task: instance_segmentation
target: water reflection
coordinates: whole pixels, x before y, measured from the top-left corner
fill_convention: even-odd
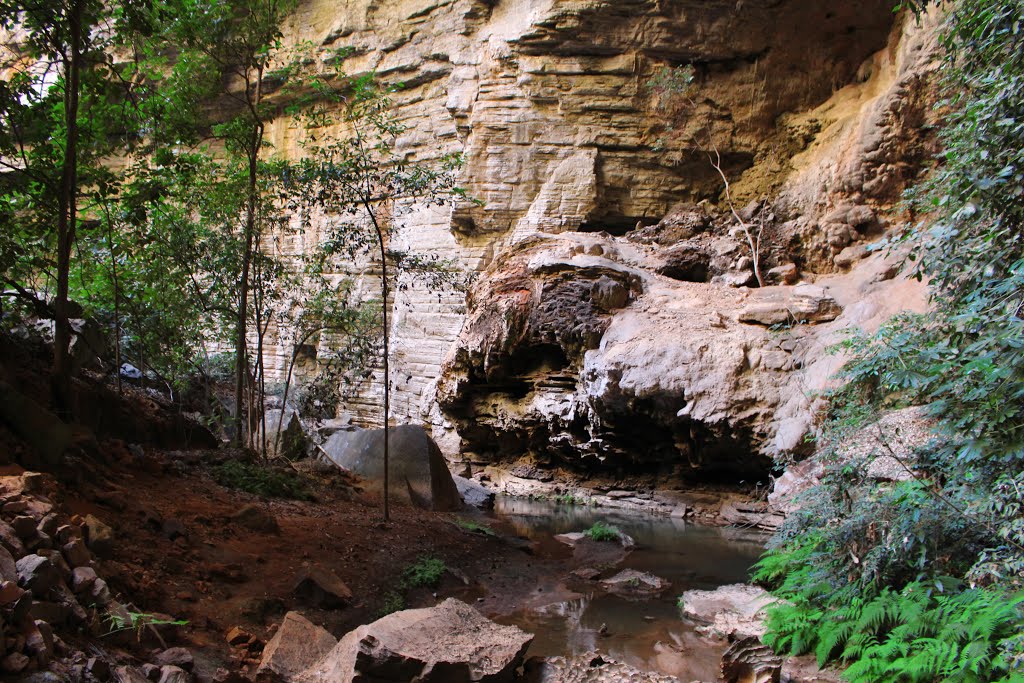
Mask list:
[[[614,525],[635,539],[637,547],[617,569],[631,568],[653,574],[671,582],[670,590],[645,600],[628,600],[567,579],[572,588],[586,594],[514,614],[506,620],[536,635],[529,654],[543,656],[570,656],[597,649],[636,667],[674,675],[685,681],[717,679],[721,647],[711,647],[679,618],[675,600],[686,589],[706,589],[746,581],[751,566],[763,551],[764,535],[741,530],[706,527],[687,523],[682,519],[625,513],[615,510],[559,504],[554,502],[498,497],[494,513],[518,532],[542,546],[556,544],[551,538],[557,534],[585,530],[598,520]]]

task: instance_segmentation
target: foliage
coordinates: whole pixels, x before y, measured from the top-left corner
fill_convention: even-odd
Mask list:
[[[821,665],[836,658],[850,663],[843,676],[853,683],[878,683],[912,681],[1019,681],[1017,667],[1024,653],[1018,627],[1024,614],[1024,593],[980,588],[964,588],[962,582],[946,575],[908,583],[897,590],[872,582],[864,585],[838,584],[815,564],[828,563],[830,554],[823,552],[821,535],[804,538],[767,555],[756,567],[755,578],[774,585],[776,595],[786,600],[769,608],[767,643],[784,654],[799,655],[813,652]]]
[[[405,592],[412,589],[421,588],[434,588],[438,586],[447,568],[443,561],[437,558],[426,556],[421,556],[414,562],[405,567],[395,588],[386,592],[382,603],[375,615],[378,619],[391,613],[404,609],[406,605]]]
[[[213,477],[220,485],[262,496],[304,500],[313,500],[313,497],[300,477],[296,474],[275,469],[261,464],[236,460],[229,460],[214,466],[211,470]]]
[[[481,535],[495,537],[497,534],[491,527],[475,520],[460,518],[454,518],[453,523],[459,528],[472,533],[476,533]]]
[[[410,565],[403,571],[401,583],[403,588],[411,589],[424,587],[432,588],[438,585],[447,568],[444,562],[438,558],[423,556]]]
[[[177,620],[149,613],[128,611],[122,613],[111,611],[106,614],[108,629],[106,635],[111,635],[127,631],[135,631],[137,640],[141,641],[144,629],[159,626],[186,626],[189,622],[185,620]]]
[[[602,542],[618,542],[621,538],[621,532],[617,527],[605,523],[599,520],[595,522],[592,526],[583,532],[586,536],[592,540]]]
[[[804,508],[788,520],[755,575],[792,603],[772,609],[767,642],[788,653],[815,651],[820,661],[843,660],[850,681],[1016,681],[1024,679],[1022,639],[1024,568],[1024,242],[1024,97],[1024,1],[962,0],[951,7],[944,30],[942,157],[929,178],[909,194],[907,207],[922,219],[904,238],[913,274],[929,282],[933,311],[927,316],[900,315],[871,336],[853,335],[842,346],[849,359],[845,367],[846,385],[832,395],[830,422],[820,443],[826,469],[821,484],[804,495]],[[883,446],[867,454],[837,457],[846,438],[886,410],[920,405],[937,424],[933,439],[908,456]],[[881,483],[866,474],[871,460],[884,454],[900,465],[907,480]],[[929,3],[903,3],[918,13]]]

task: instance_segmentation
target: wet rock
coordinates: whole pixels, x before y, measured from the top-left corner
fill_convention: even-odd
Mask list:
[[[775,654],[772,649],[762,644],[757,637],[748,637],[733,642],[723,655],[721,667],[721,680],[725,683],[779,683],[781,674],[782,658]]]
[[[352,600],[352,592],[344,582],[330,570],[315,566],[306,566],[299,572],[292,593],[301,601],[309,606],[327,609],[335,609],[343,607]]]
[[[257,674],[269,671],[289,680],[314,665],[335,647],[337,640],[328,632],[312,623],[296,612],[287,612],[278,630],[265,647]]]
[[[651,574],[631,569],[621,571],[615,575],[600,582],[605,589],[612,593],[629,597],[642,597],[659,594],[670,586],[669,582]]]
[[[768,503],[743,499],[736,499],[724,501],[719,510],[721,520],[731,525],[766,530],[773,530],[779,527],[784,520],[784,516],[776,511],[771,509]]]
[[[115,534],[112,528],[93,515],[87,515],[84,521],[84,525],[86,533],[86,540],[88,548],[100,558],[108,559],[113,555],[115,544]]]
[[[257,504],[247,504],[231,515],[231,520],[239,525],[256,532],[265,533],[280,533],[280,528],[276,519],[265,507]]]
[[[187,648],[181,647],[173,647],[160,652],[154,659],[155,663],[162,666],[172,666],[177,667],[186,671],[193,671],[195,664],[192,653]]]
[[[38,555],[27,555],[16,563],[19,585],[27,589],[32,590],[35,595],[42,596],[61,580],[60,571],[45,557]]]
[[[708,633],[723,637],[761,637],[765,632],[765,609],[779,600],[759,587],[743,584],[734,584],[721,587],[713,591],[692,590],[684,592],[680,599],[680,606],[683,616],[706,626],[702,629]]]
[[[301,683],[331,683],[364,677],[368,680],[419,681],[426,683],[468,683],[478,681],[501,683],[512,681],[533,636],[513,626],[501,626],[485,618],[468,605],[454,599],[448,599],[435,607],[397,612],[350,632],[322,660],[299,677]]]
[[[399,425],[389,430],[390,474],[392,485],[392,495],[415,506],[441,511],[461,510],[463,503],[446,463],[438,447],[422,427],[417,425]],[[323,446],[324,451],[334,463],[363,478],[366,490],[381,490],[383,479],[383,459],[384,429],[372,429],[334,433]]]

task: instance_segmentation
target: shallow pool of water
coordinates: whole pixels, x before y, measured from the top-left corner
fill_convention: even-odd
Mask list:
[[[567,564],[565,591],[548,603],[536,605],[513,613],[501,621],[515,624],[536,635],[528,656],[570,656],[596,650],[641,669],[671,674],[683,681],[717,680],[720,657],[725,645],[711,644],[680,619],[676,601],[685,589],[707,589],[748,580],[749,569],[763,551],[764,534],[734,529],[697,526],[684,520],[518,498],[499,497],[493,514],[519,534],[537,543],[539,553],[565,555]],[[670,588],[658,596],[635,600],[607,593],[591,582],[575,580],[567,575],[572,566],[569,555],[553,537],[558,534],[585,530],[598,520],[615,526],[635,540],[636,547],[617,568],[605,571],[604,577],[626,568],[650,573],[672,582]]]

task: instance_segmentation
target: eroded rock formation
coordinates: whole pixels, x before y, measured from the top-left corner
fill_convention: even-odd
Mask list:
[[[799,450],[815,419],[816,398],[839,362],[822,354],[844,325],[872,325],[904,305],[922,306],[920,291],[895,274],[893,262],[865,250],[899,219],[886,211],[932,151],[926,134],[933,19],[923,25],[891,12],[890,3],[786,0],[703,2],[688,0],[354,0],[343,5],[307,0],[286,30],[289,39],[310,39],[326,52],[349,47],[343,66],[350,74],[374,70],[385,79],[404,82],[395,106],[407,128],[399,149],[419,161],[457,150],[466,156],[460,183],[480,202],[448,207],[406,206],[396,213],[395,247],[452,259],[480,275],[467,300],[400,281],[393,307],[395,415],[426,424],[449,458],[627,469],[632,467],[736,476],[763,473],[771,456]],[[755,291],[750,241],[722,200],[723,182],[708,153],[720,160],[741,220],[763,239],[757,258],[770,287]],[[692,64],[696,82],[682,104],[657,93],[650,83],[663,69]],[[381,416],[379,377],[348,410],[356,423],[376,425]],[[298,156],[298,133],[284,119],[270,129],[274,148]],[[316,231],[281,246],[287,254],[309,249]],[[291,350],[282,344],[274,351],[281,367]]]

